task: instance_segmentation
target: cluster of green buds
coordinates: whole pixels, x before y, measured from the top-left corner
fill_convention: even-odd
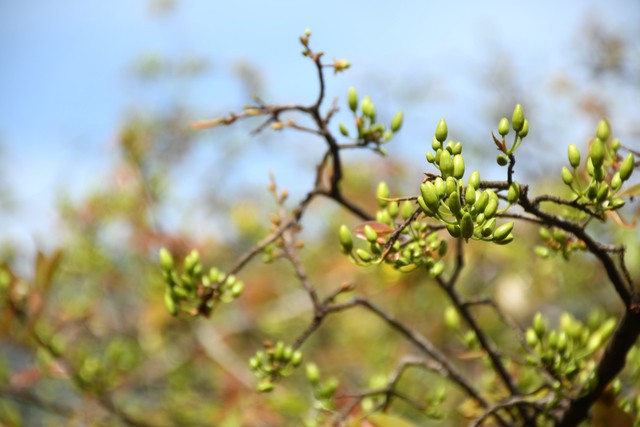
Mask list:
[[[313,394],[318,404],[318,409],[322,409],[325,410],[333,407],[333,399],[339,385],[338,379],[332,377],[322,381],[320,371],[318,367],[315,363],[308,363],[305,370],[307,379],[313,388]]]
[[[527,344],[535,353],[537,357],[529,356],[527,360],[530,364],[537,367],[541,364],[558,378],[562,381],[554,387],[572,388],[579,384],[587,390],[595,385],[596,378],[595,369],[596,365],[593,354],[604,345],[613,332],[617,322],[615,318],[606,318],[601,314],[595,313],[586,325],[565,312],[560,317],[558,329],[549,329],[547,320],[540,312],[534,316],[531,327],[526,330],[525,335]]]
[[[184,258],[181,271],[176,268],[172,254],[165,248],[161,248],[159,254],[164,278],[166,283],[165,294],[165,305],[170,314],[175,316],[182,312],[191,315],[197,315],[202,296],[206,294],[211,295],[207,302],[207,308],[212,310],[217,302],[230,303],[240,296],[244,288],[244,283],[231,274],[226,274],[213,267],[206,274],[200,261],[200,256],[197,250],[193,250]]]
[[[278,341],[274,346],[270,341],[265,341],[264,346],[264,350],[260,350],[253,356],[249,360],[249,367],[260,380],[256,388],[261,392],[268,392],[274,389],[275,385],[281,378],[289,376],[301,363],[303,357],[301,352],[286,344],[282,341]]]
[[[620,140],[612,138],[610,127],[606,120],[602,119],[598,125],[596,136],[591,143],[588,156],[585,163],[586,172],[588,176],[588,180],[581,180],[578,171],[581,164],[581,156],[577,147],[571,143],[568,148],[568,158],[571,168],[563,167],[561,175],[563,181],[575,195],[578,203],[592,206],[598,211],[615,210],[623,206],[626,202],[618,195],[623,183],[629,179],[634,169],[634,156],[631,152],[623,159],[618,153],[620,146]]]
[[[528,121],[525,117],[521,104],[517,104],[513,111],[511,125],[511,127],[508,118],[504,117],[499,121],[498,128],[498,132],[502,138],[498,138],[492,133],[493,139],[500,152],[497,158],[498,165],[503,166],[507,165],[509,162],[509,156],[511,156],[520,145],[528,133],[529,127]],[[514,131],[514,138],[510,147],[507,147],[506,138],[512,127]]]
[[[549,228],[545,227],[541,227],[539,230],[539,235],[545,245],[543,246],[537,246],[534,248],[534,252],[543,259],[548,259],[553,253],[561,253],[564,258],[568,260],[570,255],[575,251],[586,251],[586,244],[581,240],[567,234],[564,230],[554,227]]]
[[[416,220],[410,221],[406,227],[402,229],[400,236],[396,236],[390,248],[388,246],[396,228],[396,220],[401,219],[406,223],[414,216],[415,204],[408,200],[400,201],[389,198],[389,189],[385,181],[378,184],[377,198],[380,208],[376,214],[376,221],[365,222],[356,227],[355,236],[367,242],[365,247],[354,248],[353,234],[345,224],[340,227],[340,248],[343,253],[348,255],[351,260],[358,265],[363,266],[380,263],[386,251],[385,262],[402,271],[407,271],[424,266],[434,277],[440,275],[444,269],[444,263],[441,258],[445,255],[447,248],[447,240],[440,239],[437,232],[425,222]]]
[[[433,152],[427,152],[427,161],[435,166],[440,171],[440,175],[427,180],[421,184],[418,203],[426,216],[437,219],[444,223],[450,235],[455,238],[459,238],[491,241],[498,244],[509,244],[513,239],[513,221],[497,227],[496,216],[500,214],[498,195],[491,189],[480,190],[480,173],[473,170],[465,186],[462,179],[465,172],[465,166],[462,154],[462,144],[450,141],[445,144],[448,132],[446,122],[442,118],[436,128],[435,136],[432,142]],[[520,189],[517,182],[513,182],[509,190],[508,199],[509,203],[516,203],[520,194]]]
[[[353,114],[354,121],[357,131],[357,139],[363,146],[371,143],[375,145],[380,153],[387,154],[379,146],[390,141],[395,132],[399,131],[403,122],[403,112],[397,112],[392,119],[388,127],[377,121],[376,110],[375,106],[372,100],[369,96],[365,96],[360,101],[355,88],[349,87],[347,99],[349,107]],[[343,123],[339,123],[339,129],[341,134],[346,137],[350,137],[349,129]]]

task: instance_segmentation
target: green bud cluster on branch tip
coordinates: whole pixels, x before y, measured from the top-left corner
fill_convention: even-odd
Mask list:
[[[570,314],[565,312],[560,317],[558,329],[548,329],[548,321],[540,312],[535,315],[532,322],[532,326],[525,331],[525,341],[535,354],[527,358],[528,363],[536,367],[543,367],[560,380],[559,388],[565,387],[569,390],[577,383],[590,388],[595,374],[595,361],[591,358],[597,350],[602,348],[613,332],[617,323],[615,318],[604,318],[596,311],[589,317],[593,319],[588,325],[573,318]]]
[[[256,388],[261,392],[268,392],[273,390],[276,384],[281,378],[289,376],[302,362],[303,356],[299,350],[294,350],[293,346],[285,345],[284,341],[279,341],[274,345],[269,342],[265,342],[263,350],[259,350],[256,354],[249,359],[249,367],[260,380]]]
[[[349,108],[353,113],[353,117],[357,131],[357,140],[364,145],[370,144],[374,145],[378,153],[384,155],[387,153],[381,147],[381,145],[390,141],[395,133],[399,131],[403,123],[403,112],[397,112],[393,117],[388,127],[377,121],[375,106],[370,96],[364,96],[360,102],[356,89],[353,87],[348,88],[347,100]],[[340,123],[339,130],[342,135],[347,137],[350,135],[348,129],[344,124]],[[359,106],[361,114],[357,114]]]
[[[561,177],[564,184],[568,186],[575,196],[576,203],[592,207],[598,213],[605,211],[618,209],[625,205],[625,200],[618,195],[624,183],[630,176],[634,167],[633,153],[629,153],[625,159],[620,163],[617,151],[620,147],[619,140],[611,138],[611,129],[609,123],[603,118],[599,123],[596,133],[596,138],[591,142],[587,159],[585,166],[588,178],[586,183],[577,170],[581,162],[580,152],[574,144],[569,145],[567,153],[571,169],[563,167],[561,171]],[[537,253],[542,254],[546,251],[538,249]]]
[[[198,306],[203,302],[200,298],[204,290],[210,290],[212,298],[206,302],[208,308],[212,309],[217,302],[230,302],[238,298],[244,290],[244,283],[240,281],[233,275],[226,275],[214,267],[209,270],[208,274],[204,274],[198,250],[193,250],[186,255],[182,263],[181,272],[177,269],[172,255],[168,249],[161,247],[159,254],[163,277],[166,283],[165,294],[165,305],[170,314],[177,315],[181,312],[191,315],[196,315]]]

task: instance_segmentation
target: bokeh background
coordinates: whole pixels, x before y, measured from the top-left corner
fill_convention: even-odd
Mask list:
[[[328,59],[348,59],[352,65],[346,72],[327,78],[327,96],[344,106],[348,86],[371,96],[384,123],[398,110],[404,111],[404,127],[387,147],[387,159],[368,153],[346,153],[345,194],[374,210],[376,182],[386,180],[394,195],[415,194],[427,165],[424,157],[439,118],[447,119],[450,137],[463,142],[467,170],[481,169],[483,179],[504,179],[490,134],[502,116],[510,117],[515,103],[523,104],[531,129],[519,151],[515,178],[542,191],[561,191],[560,171],[570,142],[585,150],[601,117],[609,117],[614,133],[628,148],[640,149],[640,3],[635,0],[506,2],[218,1],[164,0],[92,2],[0,0],[0,266],[12,272],[16,289],[24,295],[30,320],[26,326],[5,312],[0,319],[0,425],[126,425],[96,397],[103,394],[125,412],[152,425],[297,426],[314,415],[313,400],[303,375],[293,375],[279,391],[267,396],[254,393],[255,381],[245,364],[266,338],[291,342],[310,320],[309,302],[287,265],[253,263],[240,275],[247,288],[237,303],[219,308],[213,319],[175,320],[165,311],[157,251],[165,245],[181,256],[196,246],[206,265],[225,269],[269,232],[269,214],[277,210],[266,189],[271,171],[295,204],[310,188],[323,146],[312,135],[269,131],[250,137],[259,120],[194,132],[190,123],[240,110],[257,97],[268,103],[310,103],[318,94],[316,70],[302,54],[298,36],[310,27],[312,48],[324,51]],[[569,264],[560,257],[542,261],[533,255],[538,229],[522,226],[517,241],[503,249],[470,243],[468,268],[459,285],[465,295],[492,295],[524,326],[538,310],[555,323],[565,309],[593,329],[621,308],[594,259],[578,253]],[[342,222],[354,227],[358,222],[327,201],[313,205],[305,217],[303,262],[322,296],[344,282],[356,283],[357,289],[455,356],[464,351],[464,334],[452,334],[440,322],[447,301],[422,274],[402,275],[390,269],[356,269],[337,250],[337,229]],[[373,317],[352,311],[327,323],[304,347],[305,359],[319,363],[324,377],[338,377],[341,393],[350,394],[381,383],[411,347]],[[605,241],[627,242],[630,274],[640,275],[638,232],[609,225],[596,227],[595,234]],[[491,312],[477,315],[500,347],[512,351],[515,340]],[[428,396],[447,384],[422,372],[402,383],[407,392]],[[477,360],[458,361],[477,384],[489,387],[496,381]],[[448,388],[446,403],[454,418],[433,425],[461,425],[465,411],[458,406],[461,394]],[[57,359],[32,340],[33,332],[50,340],[63,354]],[[400,405],[398,412],[424,426],[422,416]],[[637,203],[629,203],[622,216],[638,215]],[[344,107],[332,125],[350,121]],[[58,411],[41,406],[53,399]],[[81,387],[70,372],[91,386]]]

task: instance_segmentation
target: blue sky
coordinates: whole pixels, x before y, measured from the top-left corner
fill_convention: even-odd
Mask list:
[[[11,187],[18,210],[0,215],[0,240],[19,241],[29,249],[42,244],[56,218],[55,198],[61,191],[78,195],[99,184],[114,158],[113,141],[122,118],[131,110],[160,109],[178,100],[199,111],[217,113],[239,108],[247,100],[230,75],[234,62],[245,59],[262,72],[267,87],[263,96],[272,101],[299,101],[313,98],[315,90],[307,62],[299,54],[298,36],[307,26],[313,29],[313,45],[327,52],[329,58],[347,58],[354,64],[352,70],[329,81],[330,95],[342,95],[351,84],[387,102],[390,109],[403,108],[408,119],[404,147],[410,147],[409,139],[428,135],[439,117],[465,124],[467,132],[486,131],[487,86],[481,81],[491,77],[491,60],[505,60],[517,76],[516,91],[525,99],[541,98],[551,74],[571,71],[578,59],[579,31],[589,20],[636,38],[640,37],[640,1],[625,0],[605,2],[587,1],[397,1],[393,2],[353,1],[178,1],[171,14],[151,14],[148,1],[113,0],[108,2],[70,0],[40,1],[0,0],[0,177]],[[141,53],[181,58],[201,55],[211,62],[212,75],[186,85],[142,86],[131,77],[130,69]],[[586,123],[563,135],[567,139],[584,136]],[[410,95],[423,91],[429,96],[413,104]],[[268,167],[255,174],[261,177]]]

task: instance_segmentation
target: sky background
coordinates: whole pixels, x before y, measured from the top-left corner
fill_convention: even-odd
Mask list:
[[[515,101],[524,103],[532,127],[529,139],[547,142],[522,149],[526,155],[550,155],[562,159],[568,143],[579,143],[589,136],[597,122],[576,118],[566,100],[545,108],[554,92],[553,82],[564,76],[577,84],[577,91],[606,90],[612,117],[620,117],[613,127],[630,146],[640,147],[632,122],[640,115],[637,90],[605,78],[597,81],[577,68],[585,48],[581,33],[590,23],[627,38],[637,61],[640,36],[640,2],[634,0],[598,1],[492,1],[474,2],[396,1],[392,2],[336,1],[158,1],[0,0],[0,182],[8,188],[14,202],[12,208],[0,214],[0,241],[15,242],[28,252],[55,239],[56,199],[62,193],[78,197],[102,183],[116,158],[115,139],[125,116],[135,111],[159,112],[175,104],[188,105],[194,120],[239,109],[250,99],[236,76],[238,64],[244,63],[261,73],[261,97],[271,102],[306,102],[314,98],[317,86],[307,60],[301,57],[298,37],[308,26],[313,31],[312,46],[327,52],[327,58],[349,59],[353,69],[328,80],[329,96],[343,96],[351,84],[383,103],[382,116],[403,108],[406,125],[391,155],[421,157],[439,118],[446,117],[455,138],[489,134],[497,109],[509,116]],[[145,58],[206,59],[208,73],[192,79],[177,78],[142,84],[133,71]],[[238,175],[246,176],[248,167],[260,186],[265,182],[273,149],[246,158]],[[215,138],[205,139],[188,170],[198,177],[215,154]],[[548,142],[559,140],[557,152]],[[286,179],[288,165],[279,165]]]

